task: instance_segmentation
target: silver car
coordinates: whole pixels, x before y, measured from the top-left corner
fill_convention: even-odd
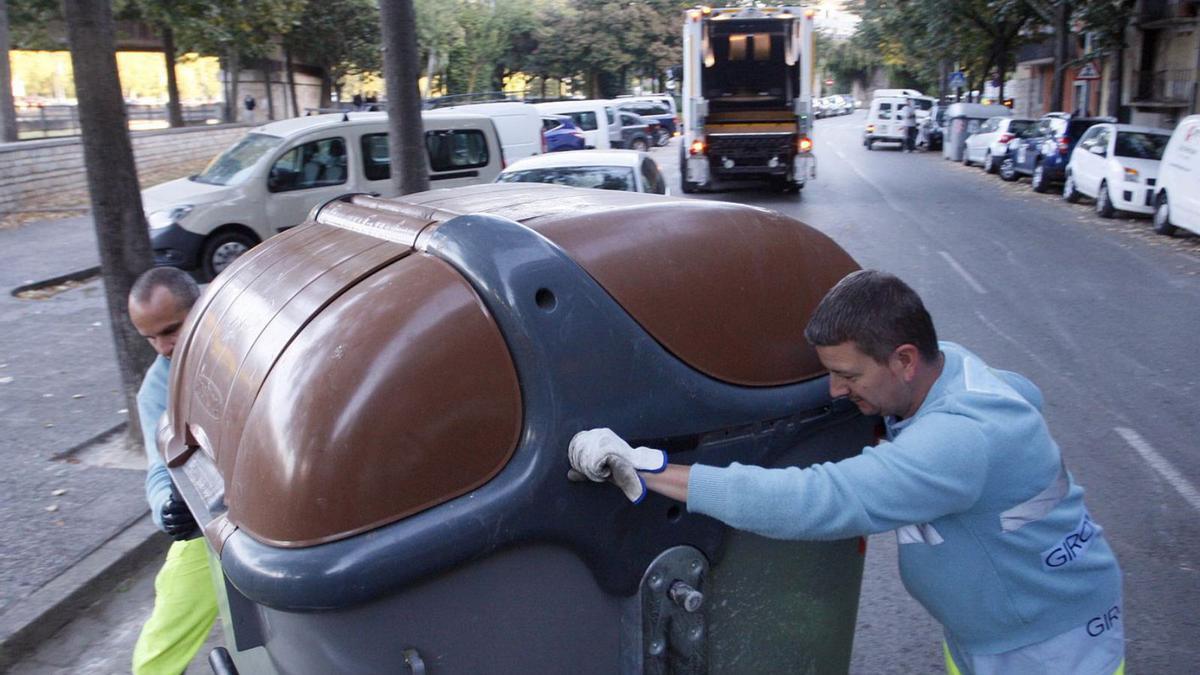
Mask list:
[[[996,173],[1008,151],[1008,144],[1022,131],[1035,123],[1032,119],[997,116],[985,120],[978,130],[966,139],[963,158],[963,164],[979,163],[987,173]]]

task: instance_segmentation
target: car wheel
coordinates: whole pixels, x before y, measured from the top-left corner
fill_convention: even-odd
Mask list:
[[[1111,200],[1106,182],[1102,181],[1099,187],[1096,198],[1096,213],[1103,218],[1112,218],[1116,211]]]
[[[655,141],[655,145],[662,147],[668,145],[671,138],[671,134],[665,130],[660,130],[656,132]]]
[[[212,235],[205,243],[202,253],[201,264],[201,272],[205,281],[210,281],[226,268],[237,258],[254,246],[258,242],[255,238],[245,233],[234,230],[226,230]]]
[[[648,149],[648,144],[644,138],[639,137],[632,140],[630,144],[630,149],[643,152]]]
[[[1168,236],[1174,236],[1177,230],[1176,226],[1172,225],[1170,221],[1170,217],[1168,199],[1166,193],[1162,192],[1157,196],[1153,218],[1153,228],[1156,233]]]
[[[1009,182],[1016,181],[1018,177],[1015,167],[1015,161],[1010,157],[1006,157],[1001,163],[999,167],[999,175],[1002,180]]]
[[[865,141],[865,146],[868,151],[873,150],[874,139],[869,139]]]
[[[1043,164],[1039,162],[1035,165],[1031,179],[1031,186],[1034,191],[1040,193],[1044,193],[1048,191],[1049,185],[1047,181]]]
[[[989,150],[985,154],[984,160],[982,166],[983,170],[988,174],[992,174],[996,173],[997,167],[993,156]]]
[[[1070,203],[1077,203],[1082,195],[1076,188],[1075,182],[1072,174],[1068,172],[1065,178],[1062,195],[1064,200]]]

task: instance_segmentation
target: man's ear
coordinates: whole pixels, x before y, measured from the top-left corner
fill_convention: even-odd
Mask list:
[[[915,345],[906,343],[901,345],[894,350],[891,357],[896,371],[905,381],[911,381],[915,378],[917,369],[921,358],[919,351]]]

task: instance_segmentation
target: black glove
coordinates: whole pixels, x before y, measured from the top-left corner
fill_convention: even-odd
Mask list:
[[[198,528],[197,523],[183,500],[177,491],[173,484],[171,495],[164,504],[161,511],[161,518],[165,532],[177,541],[183,541],[191,538]]]

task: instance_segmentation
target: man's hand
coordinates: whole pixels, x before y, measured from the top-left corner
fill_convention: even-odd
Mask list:
[[[166,533],[177,541],[183,541],[189,538],[197,529],[197,523],[173,484],[171,495],[163,505],[161,512],[163,526]]]
[[[608,428],[599,428],[577,433],[569,443],[568,453],[571,468],[568,472],[568,478],[577,481],[590,480],[596,482],[608,481],[617,485],[631,502],[639,503],[646,495],[646,486],[637,471],[662,472],[667,466],[667,457],[664,451],[643,447],[633,448]]]

